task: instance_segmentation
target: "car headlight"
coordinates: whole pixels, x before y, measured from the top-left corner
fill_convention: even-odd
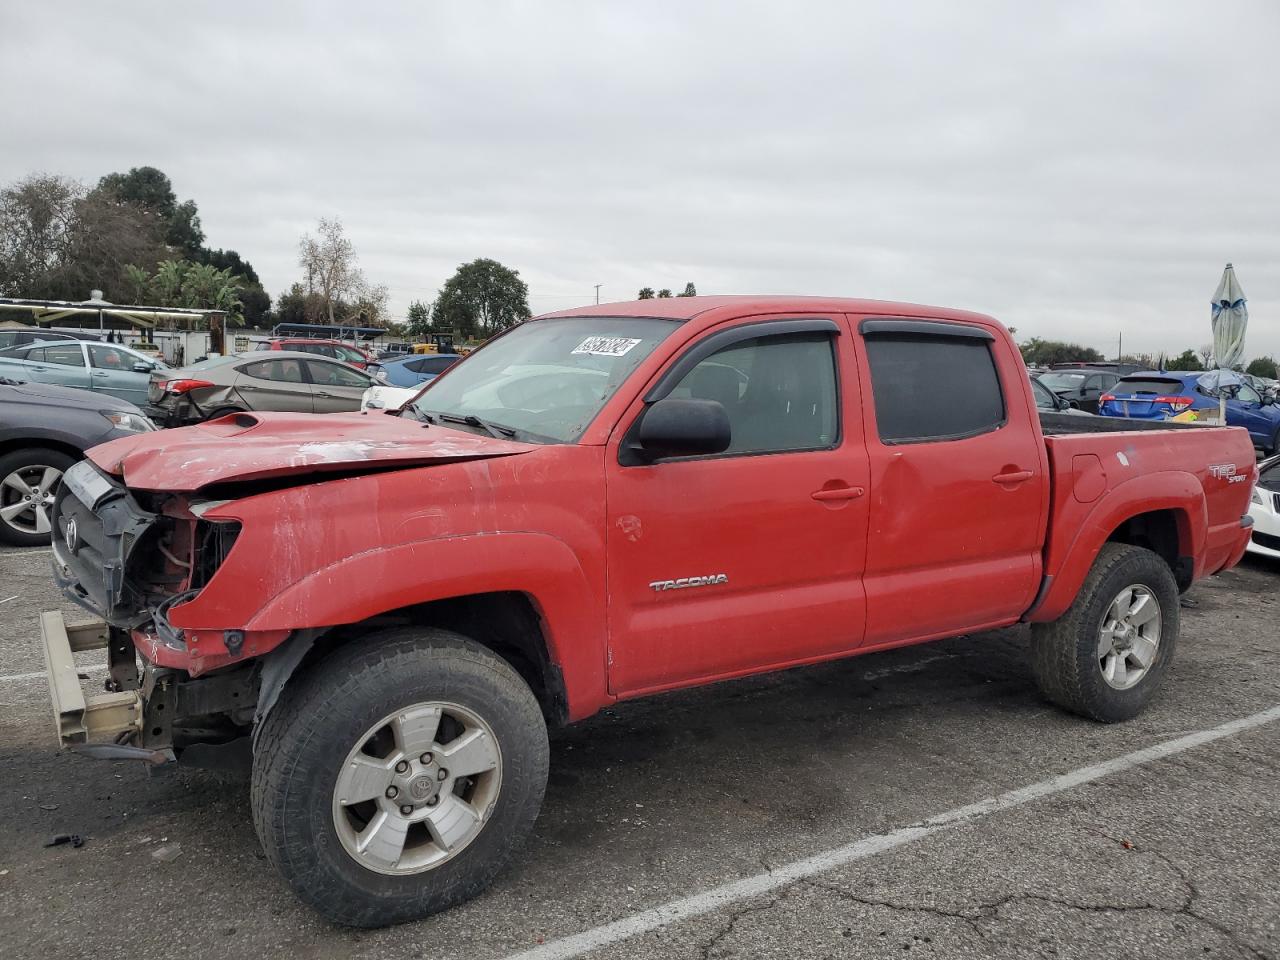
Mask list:
[[[156,425],[148,418],[139,414],[117,411],[102,411],[102,415],[117,429],[129,432],[145,432],[157,430]]]
[[[385,384],[389,383],[388,375],[385,370],[378,370],[374,375],[374,379],[379,382]]]

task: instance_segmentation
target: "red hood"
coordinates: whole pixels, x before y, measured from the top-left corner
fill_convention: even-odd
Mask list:
[[[271,478],[287,475],[444,463],[514,455],[530,451],[529,445],[424,424],[383,414],[331,414],[255,413],[231,415],[196,426],[145,433],[116,440],[91,449],[88,457],[107,472],[122,476],[129,487],[148,490],[193,491],[215,483]]]

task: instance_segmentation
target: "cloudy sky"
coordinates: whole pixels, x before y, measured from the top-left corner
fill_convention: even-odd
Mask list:
[[[1280,353],[1280,9],[1276,0],[1048,2],[598,3],[145,4],[6,2],[0,15],[0,182],[41,170],[93,181],[103,173],[150,163],[170,174],[180,198],[197,200],[210,245],[237,249],[256,266],[273,295],[300,277],[296,240],[323,215],[343,219],[368,277],[391,288],[393,314],[432,294],[460,262],[487,255],[517,268],[529,283],[534,313],[592,301],[633,299],[638,288],[696,284],[700,292],[837,294],[937,303],[989,311],[1027,335],[1078,340],[1112,352],[1121,330],[1127,350],[1181,349],[1208,341],[1208,302],[1226,260],[1234,261],[1252,308],[1249,353]]]

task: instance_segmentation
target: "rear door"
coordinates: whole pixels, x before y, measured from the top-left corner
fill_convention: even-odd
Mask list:
[[[150,372],[137,372],[133,368],[140,360],[126,351],[111,345],[90,342],[86,347],[89,355],[91,380],[93,389],[139,405],[147,403]]]
[[[855,318],[864,348],[859,357],[862,376],[873,396],[865,405],[871,492],[866,587],[868,645],[941,636],[1017,618],[1029,605],[1038,586],[1048,506],[1047,453],[1032,420],[1021,361],[988,329],[978,324],[891,318]]]
[[[238,367],[234,387],[249,409],[260,411],[301,412],[310,413],[314,411],[313,391],[306,374],[303,360],[295,357],[259,360]]]
[[[867,464],[858,411],[859,390],[842,325],[831,319],[763,319],[712,330],[688,348],[628,412],[606,449],[607,547],[610,688],[621,696],[840,654],[861,642],[865,610],[860,575],[865,553]],[[733,444],[722,454],[638,463],[627,457],[625,439],[650,403],[668,396],[716,400],[728,413]]]
[[[1271,409],[1263,406],[1261,396],[1248,384],[1242,384],[1235,398],[1228,401],[1229,420],[1236,425],[1244,426],[1248,431],[1255,445],[1269,449],[1275,436],[1277,419]]]
[[[345,364],[316,357],[307,359],[305,363],[309,371],[314,400],[314,413],[347,412],[358,411],[364,391],[374,384],[368,375]]]
[[[18,348],[5,353],[4,358],[12,357],[16,362],[12,364],[10,371],[4,371],[4,365],[0,365],[0,372],[11,373],[14,378],[84,389],[91,387],[84,349],[79,341],[67,341],[38,344],[26,349]]]

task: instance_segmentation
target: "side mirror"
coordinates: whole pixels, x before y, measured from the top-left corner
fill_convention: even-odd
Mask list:
[[[667,398],[656,402],[645,411],[640,422],[634,449],[644,462],[667,457],[709,455],[723,452],[731,444],[731,431],[727,411],[717,400]]]

